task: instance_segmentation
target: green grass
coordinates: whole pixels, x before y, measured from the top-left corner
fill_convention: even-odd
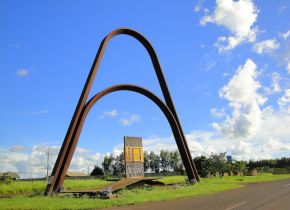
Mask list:
[[[201,182],[194,185],[187,186],[171,185],[163,187],[157,187],[141,189],[123,190],[118,193],[118,198],[113,198],[109,200],[91,199],[87,197],[78,198],[55,196],[54,197],[36,196],[29,197],[29,196],[20,195],[9,198],[0,198],[0,209],[93,209],[104,208],[112,206],[118,206],[134,204],[150,201],[167,200],[190,196],[207,195],[226,190],[242,187],[246,183],[255,183],[271,181],[290,178],[290,175],[280,175],[265,174],[255,177],[239,177],[235,176],[231,177],[224,177],[221,179],[218,177],[203,179],[201,179]],[[172,177],[166,177],[161,179],[161,181],[167,184],[184,183],[186,177],[182,176],[176,176]],[[71,183],[65,183],[69,186],[76,187],[86,187],[90,185],[88,182],[82,183],[87,186],[81,185],[82,180],[70,180]],[[92,180],[83,180],[87,182]]]
[[[46,181],[14,181],[9,184],[5,184],[0,182],[0,195],[39,195],[43,194],[45,188],[47,183]],[[112,182],[98,179],[91,179],[89,180],[65,180],[64,183],[64,187],[68,189],[89,188],[100,188]]]

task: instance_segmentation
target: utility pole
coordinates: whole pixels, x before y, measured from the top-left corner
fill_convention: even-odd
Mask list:
[[[32,167],[31,162],[32,164],[31,158],[31,154],[29,158],[30,159],[29,164],[29,179],[33,178],[32,177]]]
[[[46,175],[47,179],[47,184],[49,180],[49,148],[48,146],[47,153],[47,177]]]

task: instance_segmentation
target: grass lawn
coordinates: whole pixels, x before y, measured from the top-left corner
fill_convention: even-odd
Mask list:
[[[9,184],[5,184],[0,182],[0,195],[42,195],[46,186],[47,182],[45,180],[43,181],[14,181]],[[100,188],[112,182],[96,179],[91,179],[89,180],[65,180],[64,183],[65,188],[69,189],[88,188],[93,188],[100,187]]]
[[[57,196],[51,197],[39,196],[16,195],[10,198],[0,198],[0,209],[93,209],[104,208],[112,206],[117,206],[135,204],[150,201],[167,200],[190,196],[205,195],[211,194],[222,191],[241,187],[246,183],[254,183],[271,181],[290,178],[290,174],[282,175],[263,174],[255,177],[237,177],[237,176],[218,178],[220,177],[201,179],[201,182],[194,185],[188,186],[171,185],[163,187],[157,187],[141,189],[123,190],[118,193],[118,198],[113,198],[109,200],[92,199],[87,197],[77,198]],[[106,181],[98,180],[71,180],[65,183],[65,186],[75,188],[80,187],[84,188],[93,186],[96,187],[96,185],[102,186],[106,185]],[[186,177],[182,176],[175,176],[173,177],[166,177],[159,180],[167,184],[183,183]],[[9,187],[5,186],[5,190],[2,190],[3,184],[0,187],[0,192],[23,192],[16,183],[23,184],[18,182],[10,184],[10,189],[16,187],[17,190],[7,190]],[[45,183],[37,183],[44,188]],[[30,182],[30,186],[35,184],[35,182]],[[29,186],[29,182],[24,184]],[[28,186],[27,188],[25,192],[28,192]]]

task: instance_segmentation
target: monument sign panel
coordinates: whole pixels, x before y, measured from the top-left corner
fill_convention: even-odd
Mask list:
[[[142,138],[138,137],[131,137],[125,136],[124,139],[124,152],[125,168],[125,172],[126,178],[135,177],[143,177],[144,175],[144,156],[143,151]]]

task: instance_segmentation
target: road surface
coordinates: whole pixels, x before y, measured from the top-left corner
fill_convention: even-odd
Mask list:
[[[290,210],[290,179],[286,179],[288,180],[283,180],[271,182],[255,184],[249,184],[242,188],[221,192],[213,195],[205,196],[200,196],[190,197],[167,201],[150,202],[129,206],[109,208],[111,210],[187,210],[191,209],[202,210],[270,210]]]

